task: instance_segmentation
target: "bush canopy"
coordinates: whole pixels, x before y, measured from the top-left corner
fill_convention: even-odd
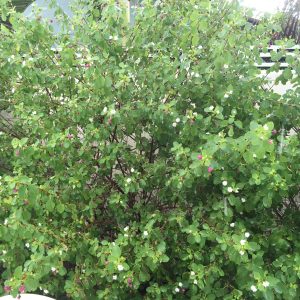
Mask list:
[[[260,63],[259,52],[266,51],[271,37],[279,26],[272,19],[254,26],[248,22],[244,11],[233,1],[185,0],[145,1],[137,13],[134,26],[129,26],[125,11],[113,1],[86,2],[84,15],[80,8],[73,20],[65,20],[60,34],[54,34],[49,19],[46,23],[39,17],[30,21],[14,11],[6,1],[0,1],[2,20],[8,16],[12,29],[1,26],[0,59],[1,136],[0,167],[1,178],[0,243],[1,293],[35,292],[49,295],[57,299],[282,299],[299,299],[300,253],[300,221],[299,210],[300,154],[299,51],[286,57],[290,67],[280,73],[277,82],[293,82],[294,88],[281,96],[266,87],[266,83],[255,63]],[[286,54],[282,51],[270,53],[275,64],[271,70],[279,70],[279,61]],[[293,46],[292,42],[277,42],[284,47]],[[57,18],[63,20],[63,15],[58,12]]]

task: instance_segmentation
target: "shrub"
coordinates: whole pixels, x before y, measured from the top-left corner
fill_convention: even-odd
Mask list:
[[[299,193],[300,172],[299,132],[291,137],[286,133],[299,127],[299,59],[289,57],[289,63],[296,71],[295,90],[281,96],[265,88],[265,79],[258,77],[260,71],[253,64],[259,60],[259,49],[265,49],[277,24],[271,21],[253,27],[236,4],[228,4],[222,1],[157,1],[154,5],[147,1],[137,17],[135,27],[129,26],[123,13],[110,1],[100,1],[96,9],[91,5],[83,22],[78,15],[71,24],[73,33],[54,35],[50,27],[39,19],[29,22],[2,4],[10,16],[13,32],[2,27],[0,50],[1,107],[7,110],[2,114],[1,157],[1,205],[0,220],[1,280],[4,291],[16,294],[20,291],[47,293],[59,299],[299,299],[300,250],[299,239],[299,204],[294,198]],[[278,80],[284,82],[292,78],[292,70],[286,69]]]

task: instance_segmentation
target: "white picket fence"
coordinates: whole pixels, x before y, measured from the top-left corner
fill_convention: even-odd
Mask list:
[[[272,62],[271,55],[272,51],[278,52],[283,48],[279,46],[270,46],[267,52],[261,52],[260,57],[264,62],[255,65],[260,69],[261,69],[261,73],[260,77],[264,78],[268,80],[268,82],[265,87],[283,96],[288,90],[293,90],[294,88],[291,82],[284,84],[280,82],[275,84],[276,78],[282,74],[283,70],[289,67],[289,65],[286,61],[286,56],[296,56],[295,51],[300,49],[300,45],[296,45],[295,47],[283,49],[286,51],[286,55],[282,58],[279,64],[279,71],[269,72],[268,70],[274,66],[275,62]],[[294,71],[291,72],[295,75]]]

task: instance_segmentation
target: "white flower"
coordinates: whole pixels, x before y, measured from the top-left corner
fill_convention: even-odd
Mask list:
[[[246,232],[245,235],[246,238],[249,238],[250,237],[250,233],[248,232]]]
[[[245,203],[246,201],[246,199],[245,198],[241,198],[241,202]]]
[[[177,125],[177,123],[175,122],[171,125],[175,128]]]
[[[132,169],[130,170],[132,173],[136,171],[135,170],[134,168],[130,168]]]
[[[107,106],[106,108],[105,106],[102,112],[104,114],[106,114],[108,110]]]
[[[254,108],[258,110],[260,109],[260,105],[257,103],[255,103]]]
[[[241,245],[245,245],[246,244],[246,240],[241,240],[240,243]]]
[[[196,285],[198,284],[196,283],[198,283],[196,279],[192,282]]]
[[[204,46],[200,45],[198,47],[199,50],[203,49],[203,47]]]
[[[267,124],[266,123],[263,127],[263,129],[267,131],[268,129],[269,131],[269,128]]]
[[[129,226],[126,226],[124,229],[125,232],[129,230]]]
[[[215,107],[211,105],[209,108],[209,109],[211,112],[214,108]]]
[[[229,98],[229,94],[226,93],[224,96],[224,98],[227,98],[225,99]]]
[[[51,270],[52,272],[56,272],[57,270],[55,267],[51,267]]]
[[[38,112],[34,111],[33,110],[32,115],[36,115],[37,113]]]
[[[242,257],[245,253],[243,250],[240,250],[239,252]]]
[[[6,218],[4,221],[4,222],[5,227],[8,223],[8,220]]]
[[[144,236],[148,236],[148,232],[146,231],[144,231],[143,234]]]
[[[128,183],[129,183],[133,180],[131,178],[127,178],[126,181]]]
[[[222,183],[223,186],[227,186],[228,183],[225,179]]]
[[[197,116],[197,112],[194,112],[193,115],[196,116]]]
[[[252,291],[253,292],[255,293],[257,290],[257,289],[253,284],[250,288]]]
[[[112,279],[115,280],[117,280],[117,275],[113,275]]]
[[[112,115],[116,114],[116,110],[114,109],[112,109],[110,113],[112,114],[110,115]]]
[[[124,269],[123,265],[119,264],[117,267],[118,271],[123,271]]]
[[[30,244],[28,243],[26,243],[25,246],[26,248],[30,248]]]
[[[119,39],[118,36],[115,36],[112,38],[116,41]]]
[[[124,237],[128,237],[128,234],[124,234]]]
[[[43,292],[46,294],[50,293],[49,292],[46,288]]]
[[[224,67],[224,69],[228,69],[230,67],[226,64],[222,67]]]
[[[114,37],[110,35],[109,38],[109,40],[112,40],[113,38]]]
[[[230,227],[234,228],[232,227],[235,227],[235,223],[231,223],[230,226]]]
[[[180,122],[180,118],[176,118],[175,122],[176,120],[176,123],[178,123]]]
[[[181,290],[177,287],[175,289],[176,294],[177,293]]]
[[[4,250],[2,251],[3,255],[6,255],[8,253],[6,252],[8,251]]]
[[[191,276],[194,276],[195,274],[195,272],[193,271],[191,271]]]
[[[271,284],[267,281],[264,281],[262,284],[265,288],[269,286]]]
[[[230,95],[234,94],[233,93],[233,91],[231,90],[227,93]]]
[[[257,156],[254,152],[253,157],[253,158],[257,158]]]
[[[199,73],[195,73],[195,77],[197,78],[200,77]]]
[[[179,282],[178,286],[181,287],[183,286],[182,282]]]
[[[233,188],[232,187],[228,187],[228,189],[227,189],[229,193],[232,193],[233,192]]]
[[[8,57],[8,62],[12,62],[10,61],[13,60],[15,56],[13,54],[9,59]]]

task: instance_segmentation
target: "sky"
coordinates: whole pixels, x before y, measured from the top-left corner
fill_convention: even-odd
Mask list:
[[[278,7],[280,7],[284,4],[284,0],[240,0],[242,4],[243,5],[247,7],[254,8],[257,12],[258,13],[266,13],[264,12],[270,13],[274,13],[276,12]]]

